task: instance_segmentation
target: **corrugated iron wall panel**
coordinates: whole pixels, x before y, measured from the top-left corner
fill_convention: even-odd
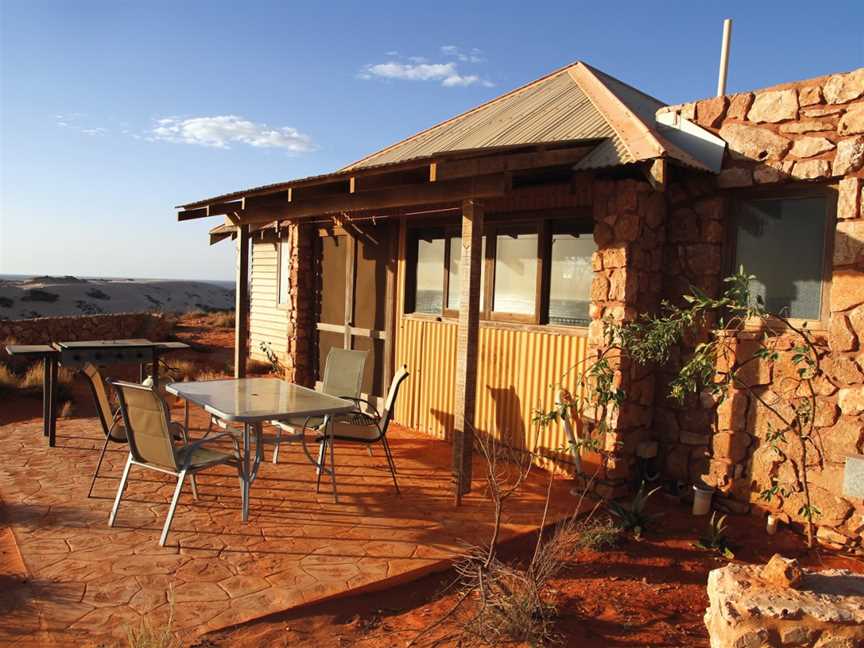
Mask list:
[[[578,372],[587,352],[587,339],[584,335],[504,327],[483,326],[480,331],[476,415],[476,428],[513,447],[524,447],[531,441],[538,453],[552,460],[540,462],[547,467],[572,463],[563,429],[558,425],[539,430],[534,429],[532,420],[535,409],[552,407],[558,385],[562,384],[572,391],[576,389]],[[448,438],[452,430],[456,356],[456,323],[405,317],[400,322],[396,344],[397,362],[407,364],[411,375],[397,408],[396,417],[400,423],[440,438]]]

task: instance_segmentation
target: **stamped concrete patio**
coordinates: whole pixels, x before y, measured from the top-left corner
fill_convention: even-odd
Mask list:
[[[371,458],[364,449],[337,445],[336,460],[340,502],[334,503],[325,477],[320,495],[314,492],[314,471],[297,444],[283,446],[279,464],[264,463],[252,488],[250,523],[240,522],[240,493],[235,472],[225,466],[199,475],[199,501],[185,488],[166,548],[156,544],[174,485],[172,477],[134,469],[114,529],[106,524],[126,453],[124,445],[110,448],[92,499],[85,497],[102,439],[96,418],[60,420],[56,449],[46,447],[39,418],[0,425],[0,491],[2,519],[0,549],[9,572],[0,576],[0,645],[114,645],[145,617],[158,624],[170,614],[169,593],[173,593],[174,628],[186,642],[206,632],[361,588],[382,587],[446,567],[464,542],[486,542],[491,524],[491,507],[482,494],[483,465],[476,463],[474,490],[460,508],[454,508],[450,480],[450,445],[399,427],[391,437],[402,493],[396,496],[380,449]],[[541,516],[548,476],[537,470],[509,506],[502,540],[535,529]],[[551,520],[571,513],[576,503],[563,480],[554,480]],[[193,410],[192,437],[200,435],[206,418]]]

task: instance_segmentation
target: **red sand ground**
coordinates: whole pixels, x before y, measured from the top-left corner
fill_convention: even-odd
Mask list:
[[[657,497],[653,507],[666,511],[654,530],[640,541],[626,539],[616,548],[599,552],[584,550],[574,555],[561,577],[553,582],[559,614],[556,629],[564,644],[589,648],[612,646],[708,646],[708,639],[702,619],[707,603],[705,587],[708,572],[726,562],[692,545],[707,521],[691,517],[685,506]],[[193,645],[199,648],[262,646],[320,646],[378,648],[406,645],[417,633],[447,614],[458,598],[448,587],[455,577],[450,571],[383,591],[343,597],[243,624],[199,639]],[[816,568],[845,568],[864,573],[864,561],[806,548],[802,538],[785,528],[772,538],[765,535],[760,519],[753,517],[731,517],[729,536],[736,549],[736,561],[764,562],[775,552],[800,559],[805,566]],[[193,344],[195,350],[184,354],[187,359],[203,361],[211,370],[230,362],[233,334],[230,329],[212,329],[204,317],[183,317],[177,330],[178,338]],[[25,572],[9,528],[0,527],[0,588],[7,589],[4,584],[21,578]],[[453,615],[425,636],[419,645],[453,645],[470,606],[461,614]],[[40,415],[41,401],[28,398],[7,401],[0,412],[0,424]],[[533,539],[526,538],[501,548],[507,559],[525,561],[533,549]],[[89,415],[90,404],[86,392],[74,389],[76,414]],[[0,614],[13,602],[0,600]]]

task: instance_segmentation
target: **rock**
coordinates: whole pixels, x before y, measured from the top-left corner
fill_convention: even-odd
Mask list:
[[[798,92],[798,98],[800,106],[810,106],[821,103],[823,99],[821,89],[819,86],[811,86],[800,88]]]
[[[849,322],[852,329],[861,341],[861,346],[864,346],[864,304],[850,311],[848,315]]]
[[[853,358],[848,356],[839,355],[832,358],[830,363],[827,368],[827,372],[834,383],[841,386],[846,385],[854,385],[864,381],[864,377]]]
[[[853,138],[840,141],[837,146],[837,150],[833,166],[833,175],[840,176],[856,171],[864,165],[864,135]]]
[[[821,542],[842,547],[851,542],[851,539],[844,535],[827,527],[819,527],[817,531],[816,538]]]
[[[829,330],[829,345],[833,351],[851,351],[855,349],[857,345],[857,337],[846,315],[839,313],[832,313],[830,317]]]
[[[854,416],[864,413],[864,386],[857,386],[853,387],[841,388],[838,393],[838,404],[843,415]]]
[[[729,101],[726,96],[719,96],[711,99],[700,101],[696,104],[696,120],[698,124],[704,127],[712,128],[716,127],[721,123],[726,112]]]
[[[799,134],[801,133],[827,131],[834,132],[834,125],[832,121],[816,120],[803,120],[795,122],[781,125],[779,129],[781,133]]]
[[[784,646],[809,645],[819,636],[819,645],[828,637],[833,641],[837,640],[858,642],[864,639],[864,577],[845,570],[827,570],[820,572],[802,571],[799,589],[773,585],[764,581],[760,576],[761,567],[754,565],[730,564],[709,573],[707,588],[709,603],[705,618],[712,648],[776,646],[778,637]]]
[[[756,93],[755,99],[747,115],[748,121],[759,123],[765,122],[774,123],[797,118],[798,108],[797,90],[781,90]]]
[[[796,178],[803,179],[813,179],[827,177],[831,171],[831,167],[829,161],[825,160],[804,160],[795,162],[791,175]]]
[[[726,115],[728,119],[745,119],[746,115],[752,104],[754,97],[752,93],[743,93],[732,96],[730,102]]]
[[[840,106],[821,106],[817,107],[807,108],[801,111],[805,117],[819,117],[839,115],[845,112],[845,108]]]
[[[842,179],[839,184],[837,211],[837,216],[838,220],[856,219],[864,216],[859,209],[861,207],[862,193],[862,179],[855,177]]]
[[[834,265],[864,265],[864,220],[845,220],[837,222],[836,229],[834,256]],[[864,288],[862,288],[862,300],[864,300]]]
[[[840,119],[838,126],[838,133],[841,135],[847,135],[851,134],[864,133],[864,106],[860,106],[849,110]]]
[[[803,573],[801,567],[796,559],[787,559],[780,555],[775,553],[768,562],[761,568],[760,573],[761,578],[767,583],[774,586],[782,588],[797,588],[802,578]]]
[[[711,441],[711,435],[708,433],[701,433],[682,431],[679,438],[680,442],[686,445],[695,446],[707,446]]]
[[[834,269],[832,276],[832,284],[830,298],[830,307],[832,312],[847,310],[860,304],[864,301],[864,296],[862,296],[862,285],[864,285],[864,271],[850,269]]]
[[[829,104],[835,104],[846,103],[864,95],[864,68],[860,68],[852,72],[845,74],[840,74],[832,75],[827,82],[823,85],[822,92],[825,99]]]
[[[746,168],[731,168],[722,170],[718,177],[718,186],[722,188],[727,188],[748,186],[753,184],[751,171]]]
[[[781,169],[769,164],[761,164],[753,170],[753,179],[758,184],[774,183],[779,182],[787,176]]]
[[[824,137],[805,136],[794,141],[790,154],[800,158],[805,158],[815,156],[835,148],[835,146],[831,141]]]
[[[754,160],[778,159],[784,155],[792,145],[792,141],[767,129],[749,125],[729,123],[723,125],[719,132],[720,137],[726,141],[731,151],[747,158]]]

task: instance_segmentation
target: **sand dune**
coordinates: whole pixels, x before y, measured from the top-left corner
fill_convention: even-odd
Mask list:
[[[199,310],[222,310],[234,308],[234,291],[207,282],[178,280],[116,280],[78,279],[74,277],[38,277],[24,281],[0,280],[0,319],[26,319],[41,317],[107,313],[138,312],[148,311],[183,312]]]

